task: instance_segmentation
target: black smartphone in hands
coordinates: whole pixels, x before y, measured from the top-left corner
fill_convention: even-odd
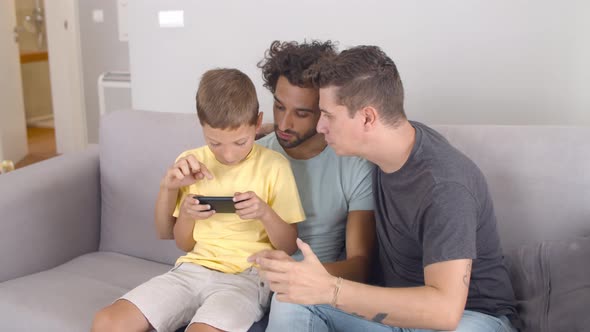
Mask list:
[[[201,205],[210,205],[211,209],[216,211],[216,213],[236,213],[235,204],[237,202],[233,202],[233,196],[202,196],[196,195],[192,197],[197,199]]]

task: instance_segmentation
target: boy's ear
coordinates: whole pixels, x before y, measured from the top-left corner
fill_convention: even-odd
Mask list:
[[[256,130],[257,132],[260,128],[262,124],[263,116],[263,112],[259,112],[256,126]]]

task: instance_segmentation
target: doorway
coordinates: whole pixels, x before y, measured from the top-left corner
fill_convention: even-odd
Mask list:
[[[15,4],[21,72],[23,97],[25,109],[25,116],[27,129],[28,153],[23,160],[16,161],[16,168],[23,167],[42,160],[48,159],[57,155],[56,148],[54,117],[53,111],[49,70],[46,24],[44,4],[42,0],[14,0]]]
[[[52,135],[41,135],[40,140],[46,143],[41,148],[46,152],[45,147],[55,145],[58,154],[80,151],[85,148],[87,143],[84,97],[82,82],[82,66],[79,29],[78,0],[43,1],[39,0],[1,0],[0,5],[0,79],[0,145],[0,161],[5,159],[17,162],[23,160],[28,154],[26,123],[35,127],[46,134],[48,130]],[[45,83],[45,89],[33,85],[42,83],[40,78],[47,69],[39,71],[32,69],[33,87],[29,88],[28,83],[22,84],[21,69],[26,76],[31,63],[37,63],[41,67],[48,61],[50,83]],[[25,116],[25,108],[23,88],[32,91],[30,102],[32,112]],[[24,68],[21,68],[18,39],[22,37],[27,44],[23,45]],[[44,137],[54,138],[55,143],[47,142]],[[46,25],[35,26],[35,20]],[[37,17],[40,12],[44,14],[42,18]],[[39,137],[34,133],[29,133],[34,137]],[[37,158],[46,159],[46,155]],[[16,6],[22,10],[17,11]]]

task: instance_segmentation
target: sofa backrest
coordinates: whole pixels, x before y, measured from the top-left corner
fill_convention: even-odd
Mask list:
[[[128,110],[109,113],[101,119],[99,137],[102,208],[100,250],[117,252],[154,261],[172,264],[182,253],[171,240],[159,240],[156,234],[154,223],[154,206],[157,196],[161,179],[180,153],[188,149],[204,145],[201,128],[196,114],[183,114]]]
[[[533,244],[546,240],[559,240],[590,235],[590,127],[525,126],[465,125],[432,126],[447,138],[451,143],[474,161],[485,175],[493,198],[501,240],[505,251],[517,248],[521,245]]]
[[[562,239],[577,235],[590,235],[590,128],[571,127],[466,125],[440,126],[433,126],[476,163],[486,176],[494,201],[502,242],[505,250],[516,248],[521,244],[531,244],[543,240]],[[195,114],[164,113],[130,110],[111,113],[101,119],[100,138],[100,160],[102,205],[100,249],[122,253],[159,262],[172,263],[181,253],[172,241],[159,240],[155,234],[153,213],[160,180],[179,153],[187,149],[204,145],[201,128]]]

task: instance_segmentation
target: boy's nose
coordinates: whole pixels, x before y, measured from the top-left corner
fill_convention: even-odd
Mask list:
[[[235,161],[234,154],[233,152],[225,152],[221,154],[223,159],[226,163],[233,163]]]

